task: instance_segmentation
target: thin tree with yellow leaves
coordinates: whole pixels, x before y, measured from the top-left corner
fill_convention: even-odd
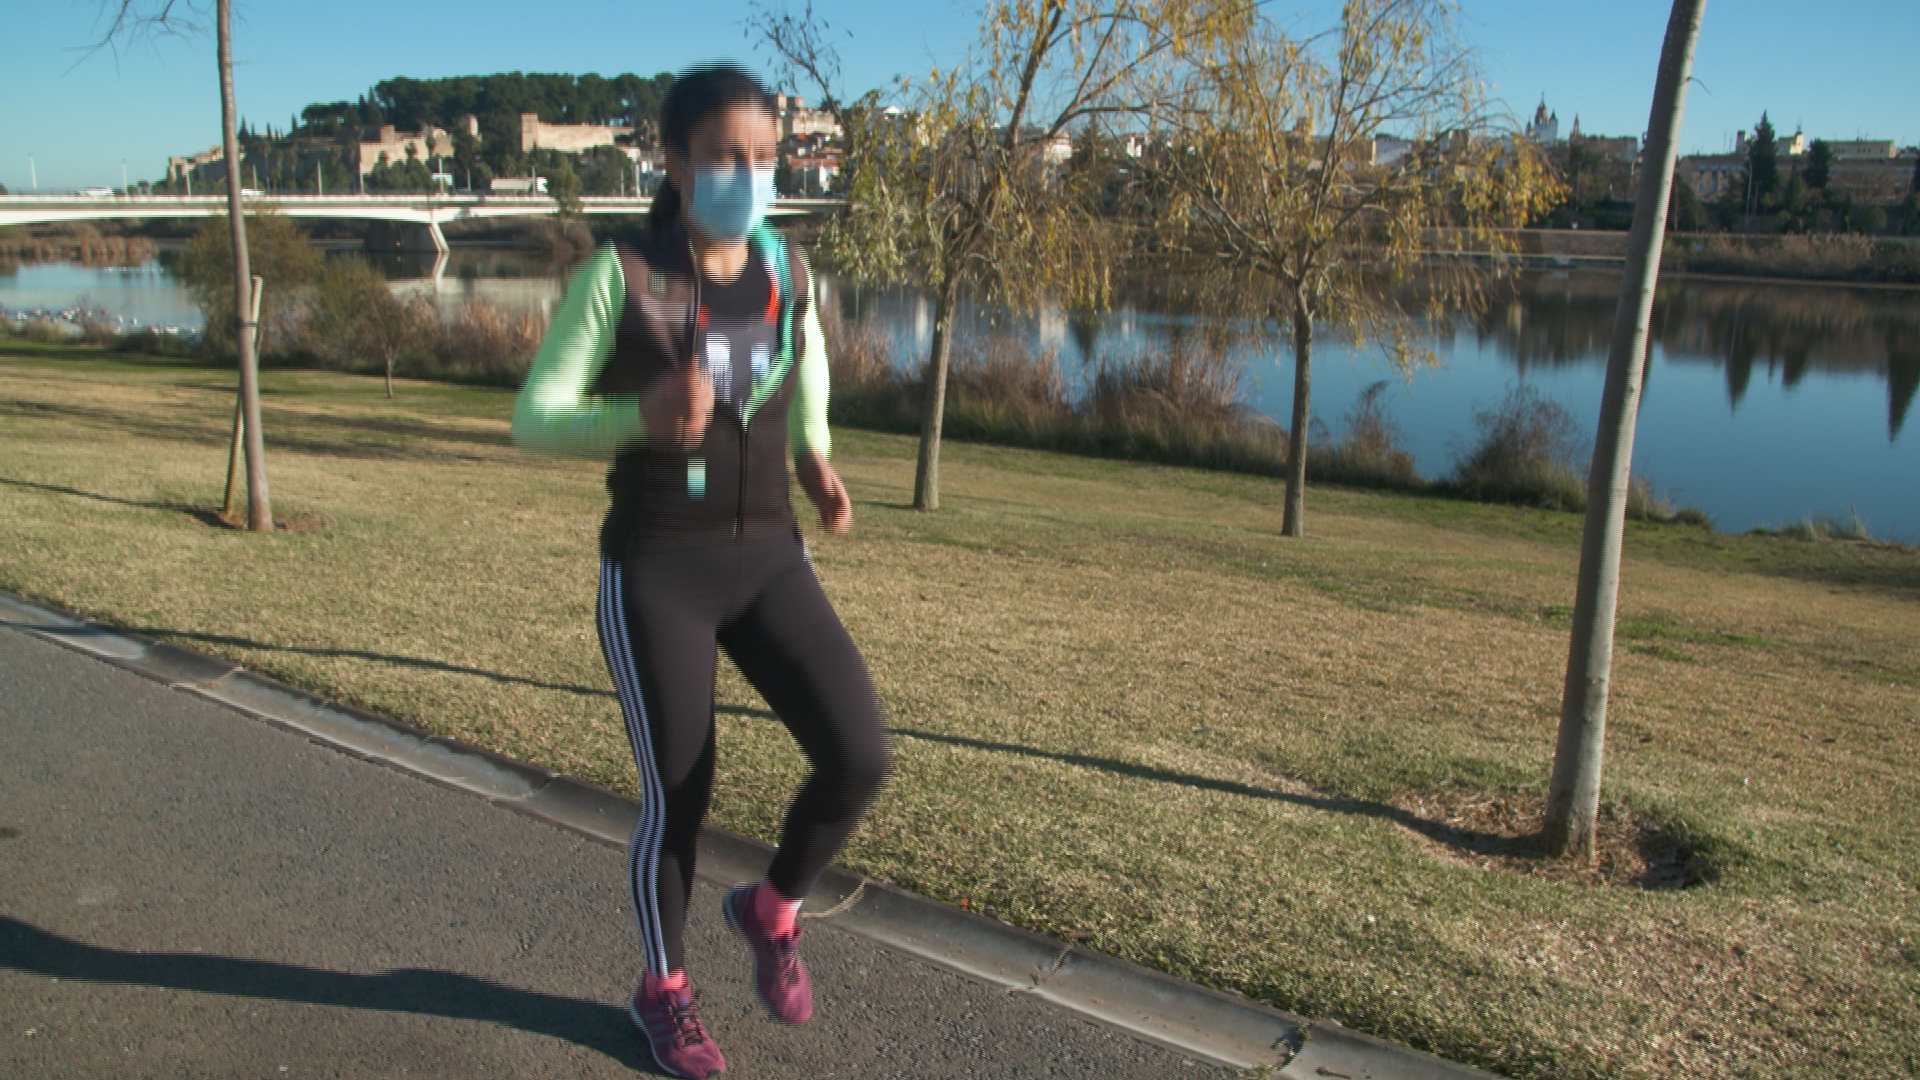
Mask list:
[[[1232,22],[1189,58],[1182,93],[1156,116],[1159,139],[1148,187],[1159,213],[1150,248],[1156,264],[1205,304],[1285,330],[1290,338],[1295,367],[1283,533],[1302,537],[1313,344],[1326,325],[1384,344],[1403,369],[1433,361],[1432,349],[1419,346],[1420,315],[1475,301],[1489,272],[1498,272],[1513,244],[1507,232],[1551,205],[1558,187],[1529,143],[1500,136],[1471,53],[1454,32],[1451,5],[1442,0],[1349,0],[1335,24],[1319,33],[1301,35],[1257,9]]]
[[[842,111],[848,143],[844,161],[849,207],[824,231],[820,249],[831,265],[860,279],[910,283],[933,294],[933,342],[924,368],[922,426],[913,506],[937,510],[939,452],[956,312],[963,293],[978,302],[1026,308],[1045,301],[1096,308],[1109,302],[1112,266],[1124,253],[1121,230],[1098,207],[1100,183],[1092,171],[1077,168],[1072,140],[1114,130],[1122,118],[1140,118],[1169,103],[1176,61],[1194,42],[1208,40],[1221,16],[1209,0],[1004,0],[985,7],[979,40],[959,64],[903,86],[899,106],[872,93]]]

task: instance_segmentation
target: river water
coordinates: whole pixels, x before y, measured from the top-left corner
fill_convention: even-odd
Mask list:
[[[1656,305],[1653,350],[1636,438],[1634,466],[1677,504],[1698,506],[1727,531],[1786,524],[1810,515],[1862,519],[1876,536],[1920,542],[1920,418],[1909,416],[1920,382],[1920,291],[1677,279],[1663,283]],[[1329,339],[1316,348],[1313,416],[1336,435],[1356,397],[1371,383],[1388,381],[1383,403],[1423,476],[1446,476],[1475,435],[1474,416],[1523,384],[1568,409],[1589,436],[1595,427],[1618,271],[1531,273],[1514,296],[1481,317],[1437,325],[1430,340],[1440,366],[1404,374],[1376,350]],[[93,306],[134,325],[198,328],[200,317],[178,282],[159,265],[110,270],[55,263],[0,271],[0,309],[11,312]],[[1195,327],[1195,319],[1124,303],[1096,317],[1051,313],[997,324],[1056,350],[1071,382],[1092,357],[1147,348]],[[396,290],[429,290],[446,309],[475,298],[517,310],[550,310],[565,286],[561,274],[500,252],[458,250],[440,281],[395,281]],[[930,334],[930,312],[923,297],[831,286],[834,303],[880,317],[903,364],[922,354]],[[1237,348],[1247,365],[1247,402],[1270,417],[1290,414],[1291,358],[1283,344],[1269,336],[1241,334]],[[963,326],[990,322],[988,313],[965,312]]]

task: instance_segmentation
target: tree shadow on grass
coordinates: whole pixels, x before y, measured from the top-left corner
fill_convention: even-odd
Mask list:
[[[224,516],[219,511],[178,502],[146,501],[115,497],[64,486],[0,477],[0,484],[71,496],[121,506],[181,513],[208,527],[223,529],[245,529],[245,514],[235,517]],[[318,531],[330,526],[326,518],[303,511],[275,521],[275,531],[296,533]]]
[[[516,676],[435,659],[352,649],[306,647],[269,644],[238,636],[178,630],[164,627],[138,626],[124,628],[151,637],[226,646],[271,653],[286,653],[334,659],[352,659],[483,678],[494,682],[576,694],[593,697],[616,698],[614,690],[567,684],[559,684],[522,676]]]
[[[326,413],[301,414],[294,422],[361,431],[371,431],[410,438],[432,439],[447,442],[462,442],[495,447],[512,447],[511,438],[506,430],[475,431],[456,426],[450,421],[489,419],[482,417],[451,417],[447,423],[384,417],[346,416]],[[496,419],[503,421],[509,419],[503,416]]]
[[[228,527],[216,511],[175,502],[126,499],[64,486],[10,478],[0,476],[0,484],[81,498],[119,506],[184,513],[206,525],[216,527]]]
[[[1246,797],[1284,802],[1325,811],[1388,818],[1420,831],[1415,825],[1421,820],[1384,803],[1342,797],[1301,794],[1167,770],[1113,759],[1074,753],[1048,751],[1026,746],[894,727],[893,733],[904,738],[987,751],[1012,754],[1089,768],[1127,777]]]
[[[366,460],[407,460],[445,458],[449,451],[420,443],[428,439],[481,446],[506,446],[510,442],[504,433],[475,433],[424,422],[307,413],[272,415],[263,420],[269,450]],[[229,421],[218,416],[202,419],[173,417],[119,409],[37,401],[0,401],[0,417],[56,422],[89,424],[125,435],[174,441],[206,447],[225,447],[230,440]]]
[[[1558,863],[1547,860],[1540,832],[1484,831],[1422,816],[1392,804],[1356,798],[1290,792],[1083,754],[1048,751],[1021,745],[893,727],[897,737],[1057,762],[1131,778],[1244,797],[1282,802],[1326,812],[1386,819],[1428,840],[1462,860],[1498,863],[1509,869],[1549,871],[1551,875],[1590,880],[1594,876],[1568,866],[1563,876]],[[1606,882],[1653,890],[1685,888],[1699,883],[1711,875],[1711,867],[1695,864],[1691,852],[1676,849],[1673,836],[1654,833],[1634,838],[1646,868],[1627,877],[1607,876]],[[727,710],[751,714],[756,710]]]
[[[137,500],[111,496],[70,487],[4,477],[0,477],[0,484],[58,494],[62,494],[125,507],[166,510],[185,510],[190,509],[181,503]]]
[[[63,980],[150,987],[336,1007],[479,1021],[566,1041],[603,1054],[637,1070],[654,1072],[622,1007],[502,985],[468,974],[426,969],[404,969],[373,974],[349,973],[272,961],[203,954],[127,951],[86,944],[7,916],[0,916],[0,967]]]
[[[85,406],[69,402],[58,403],[27,400],[0,401],[0,416],[31,420],[91,424],[123,433],[182,441],[203,445],[223,445],[231,438],[216,424],[195,419],[177,419],[158,413],[137,414],[130,411]]]

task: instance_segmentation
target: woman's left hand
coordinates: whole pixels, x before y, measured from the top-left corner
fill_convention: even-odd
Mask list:
[[[818,451],[804,451],[796,455],[795,464],[796,476],[803,490],[819,512],[822,529],[832,534],[843,534],[849,530],[852,522],[852,503],[844,484],[827,461],[826,456]]]

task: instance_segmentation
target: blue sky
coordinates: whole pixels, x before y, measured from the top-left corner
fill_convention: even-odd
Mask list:
[[[756,61],[742,30],[747,0],[715,0],[694,4],[576,0],[571,4],[333,0],[325,5],[238,1],[236,87],[243,114],[257,124],[282,124],[306,103],[355,97],[381,78],[445,76],[511,70],[649,74],[717,56]],[[219,140],[218,98],[211,36],[159,40],[86,56],[84,48],[98,37],[98,0],[18,0],[6,17],[0,66],[0,183],[16,193],[29,189],[28,156],[34,156],[41,191],[121,183],[122,160],[133,180],[162,176],[167,155],[202,150]],[[1833,138],[1875,137],[1920,144],[1920,70],[1910,46],[1920,39],[1920,4],[1909,0],[1861,0],[1827,10],[1785,0],[1709,3],[1681,144],[1686,151],[1719,151],[1766,108],[1779,129]],[[1463,22],[1499,95],[1517,112],[1528,114],[1543,93],[1567,129],[1577,112],[1586,132],[1635,135],[1644,129],[1667,4],[1642,0],[1575,4],[1544,0],[1462,0]],[[946,0],[816,0],[815,10],[854,35],[841,43],[853,89],[886,84],[894,74],[921,74],[940,57],[951,57],[972,34],[972,5]],[[1276,15],[1324,20],[1336,5],[1274,0]]]

